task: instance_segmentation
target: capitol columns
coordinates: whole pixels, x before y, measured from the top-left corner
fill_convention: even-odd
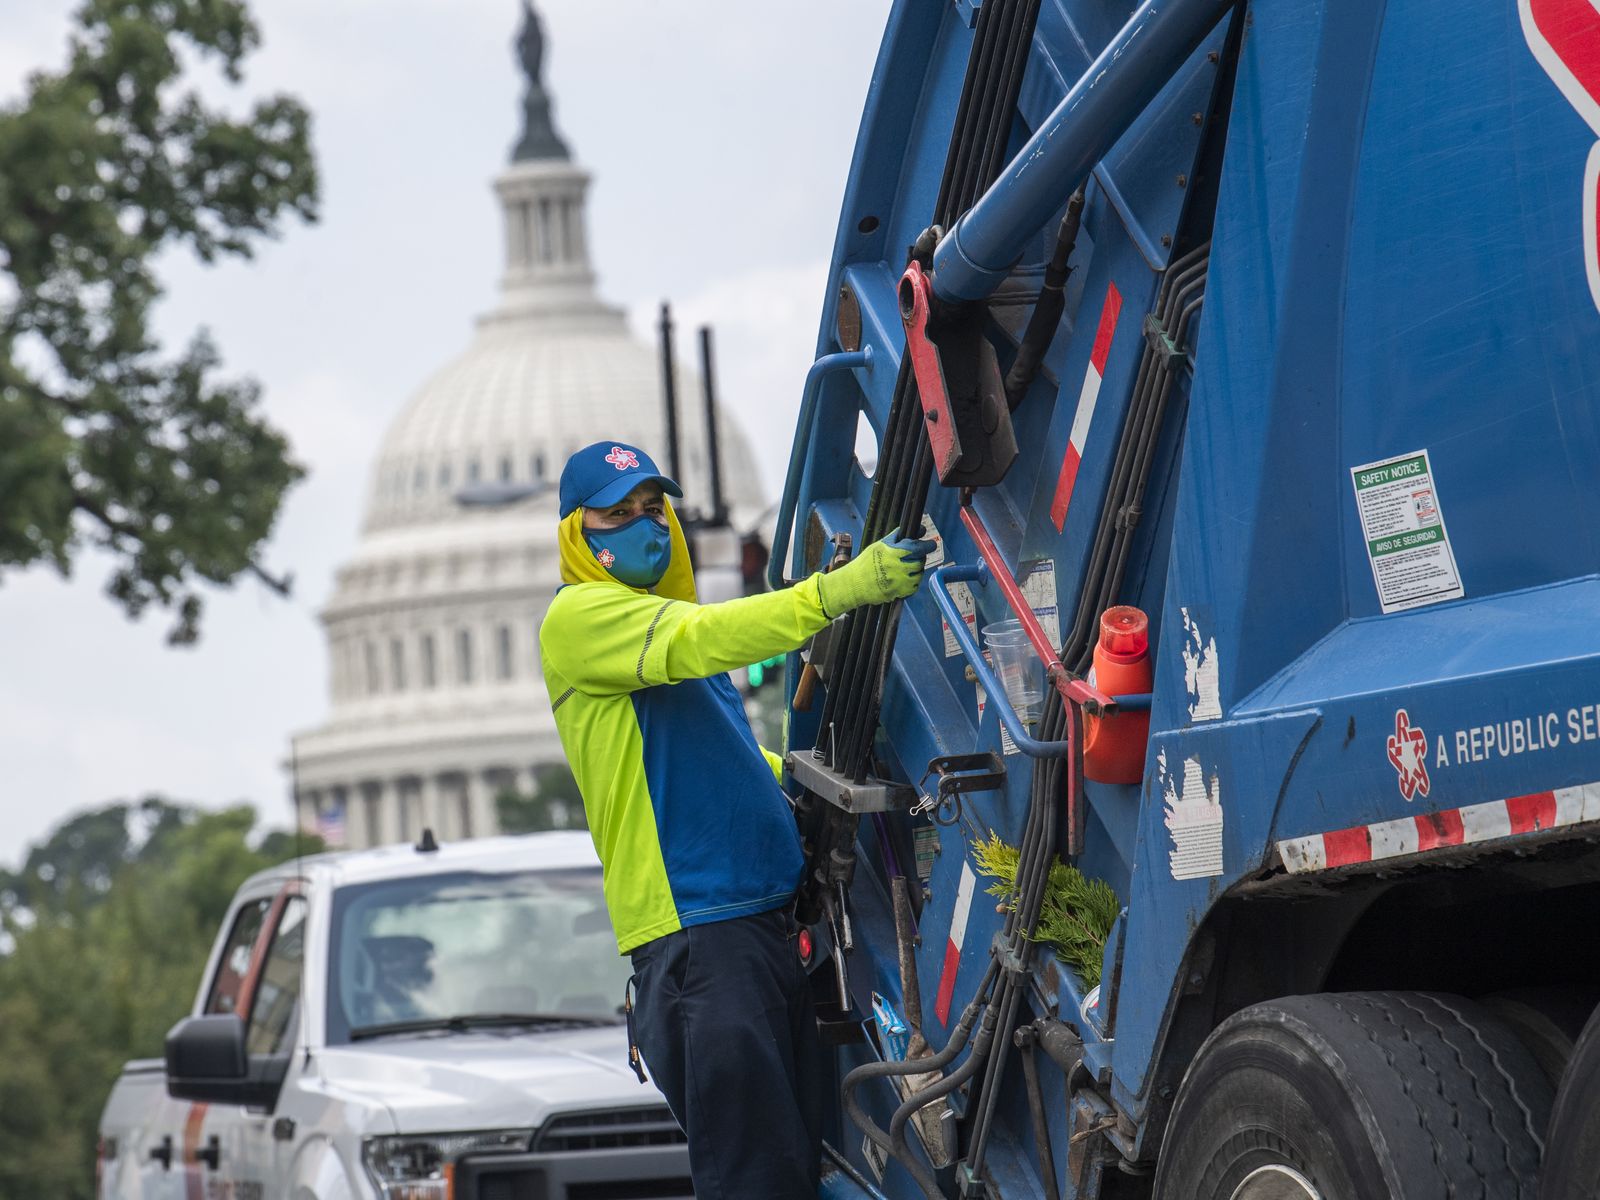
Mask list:
[[[495,809],[495,784],[482,769],[467,772],[467,787],[464,816],[470,822],[471,836],[488,836],[499,832]]]

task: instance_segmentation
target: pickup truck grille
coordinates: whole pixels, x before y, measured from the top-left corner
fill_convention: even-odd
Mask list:
[[[457,1194],[464,1200],[693,1200],[685,1137],[666,1107],[652,1107],[564,1114],[550,1119],[541,1129],[527,1154],[486,1156],[464,1160],[457,1173]]]
[[[632,1147],[682,1145],[688,1141],[668,1108],[660,1107],[590,1112],[555,1117],[541,1129],[535,1141],[535,1153],[564,1153]]]

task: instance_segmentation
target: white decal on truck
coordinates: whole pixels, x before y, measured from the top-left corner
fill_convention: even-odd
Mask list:
[[[1185,642],[1181,651],[1185,666],[1185,687],[1189,698],[1188,711],[1191,722],[1219,720],[1222,715],[1219,684],[1219,660],[1215,638],[1205,639],[1187,607],[1180,609],[1186,635]]]
[[[1157,768],[1166,806],[1164,822],[1174,841],[1169,856],[1170,872],[1175,881],[1215,876],[1223,874],[1223,834],[1224,816],[1220,801],[1219,781],[1214,774],[1208,781],[1198,759],[1191,756],[1184,761],[1181,794],[1174,778],[1168,773],[1164,749],[1158,757]]]

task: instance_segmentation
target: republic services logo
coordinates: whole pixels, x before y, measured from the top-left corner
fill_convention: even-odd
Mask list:
[[[1395,732],[1387,740],[1388,759],[1398,774],[1398,786],[1403,798],[1409,802],[1419,795],[1426,797],[1430,790],[1430,781],[1427,770],[1427,737],[1421,727],[1412,726],[1406,709],[1398,709],[1395,716]]]
[[[632,451],[619,446],[613,446],[610,451],[605,457],[605,461],[611,464],[619,471],[623,471],[639,468],[639,462],[636,454]]]
[[[596,555],[597,559],[602,566],[609,569],[615,563],[615,554],[608,548],[602,548]]]

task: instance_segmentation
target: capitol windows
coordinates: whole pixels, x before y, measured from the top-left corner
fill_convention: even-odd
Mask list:
[[[381,689],[380,671],[378,651],[376,644],[368,639],[364,644],[364,660],[366,689],[369,695],[378,694]]]
[[[461,629],[456,633],[456,682],[463,685],[471,684],[473,679],[472,640],[471,630]]]
[[[415,468],[413,483],[413,490],[418,493],[424,492],[426,484],[426,473],[425,468],[419,465]]]
[[[420,682],[422,687],[431,689],[437,685],[436,667],[435,641],[432,634],[423,634],[420,640]]]
[[[469,483],[476,483],[480,482],[481,476],[481,466],[478,460],[474,459],[468,463],[467,470],[467,478]]]
[[[546,465],[546,460],[544,454],[538,453],[533,456],[532,461],[532,478],[536,481],[541,481],[545,479]]]
[[[500,625],[497,630],[496,656],[497,678],[503,681],[513,678],[513,648],[511,628],[507,625]]]
[[[440,489],[447,489],[451,485],[452,473],[450,464],[448,462],[440,464],[438,471],[438,485]]]
[[[405,659],[403,642],[398,638],[392,638],[390,643],[391,675],[394,691],[405,691],[406,683]]]
[[[511,458],[508,456],[500,459],[499,472],[499,477],[502,482],[510,482],[513,478],[514,471]]]

